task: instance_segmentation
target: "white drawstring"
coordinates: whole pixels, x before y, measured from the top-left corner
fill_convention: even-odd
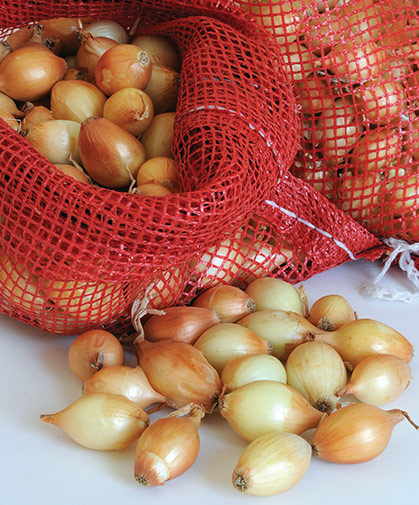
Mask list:
[[[380,273],[372,283],[362,286],[361,292],[373,298],[397,301],[401,301],[407,303],[419,303],[419,272],[415,265],[411,254],[419,254],[419,243],[410,244],[404,240],[392,238],[382,240],[384,243],[393,249],[386,260]],[[408,278],[412,283],[416,292],[402,291],[394,289],[382,287],[377,285],[386,274],[398,255],[400,255],[399,262],[400,269],[406,272]]]

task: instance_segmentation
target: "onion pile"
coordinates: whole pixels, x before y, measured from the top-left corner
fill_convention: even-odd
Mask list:
[[[40,22],[18,30],[2,42],[0,58],[0,117],[21,134],[53,165],[74,165],[76,171],[57,169],[62,173],[78,181],[121,191],[128,191],[147,196],[164,196],[180,191],[176,164],[171,149],[177,100],[180,83],[180,58],[175,44],[163,35],[130,35],[126,29],[115,21],[108,20],[57,18]],[[147,167],[139,174],[141,166],[147,161]]]
[[[241,4],[259,24],[271,32],[279,43],[287,69],[294,83],[301,108],[302,120],[301,148],[293,167],[294,173],[308,182],[370,231],[381,237],[395,236],[413,242],[419,241],[419,193],[417,129],[419,94],[418,62],[419,32],[419,13],[415,2],[393,2],[389,0],[365,0],[324,2],[295,0],[284,2],[273,0],[242,0]]]
[[[305,292],[279,279],[257,278],[244,290],[237,287],[220,285],[202,289],[190,305],[169,307],[162,310],[151,309],[141,300],[133,305],[132,320],[137,332],[128,343],[138,359],[135,367],[124,365],[124,353],[118,339],[103,330],[89,330],[73,340],[68,354],[71,371],[83,382],[82,397],[55,414],[41,416],[42,420],[60,427],[74,440],[85,447],[102,450],[117,450],[135,442],[136,448],[133,464],[135,481],[144,486],[158,486],[181,475],[193,465],[199,455],[200,440],[199,431],[207,416],[218,411],[236,433],[249,442],[240,456],[232,474],[232,484],[239,491],[255,495],[271,495],[283,492],[297,484],[308,471],[313,456],[337,463],[366,462],[378,456],[388,446],[394,426],[405,418],[418,429],[406,412],[398,409],[383,410],[379,407],[397,399],[408,386],[412,377],[409,364],[413,354],[412,344],[394,329],[378,321],[359,319],[347,299],[334,294],[321,297],[309,309]],[[174,409],[153,420],[152,416],[165,407]],[[306,430],[314,430],[311,439]]]

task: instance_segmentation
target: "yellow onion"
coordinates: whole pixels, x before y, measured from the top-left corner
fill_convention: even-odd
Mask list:
[[[121,127],[101,117],[94,116],[85,120],[81,125],[79,139],[80,156],[85,169],[92,179],[103,186],[115,189],[128,187],[130,183],[134,180],[141,165],[145,160],[145,151],[140,141]]]
[[[155,403],[165,403],[165,398],[154,390],[149,383],[143,370],[138,365],[134,368],[122,365],[114,365],[102,368],[89,377],[83,384],[83,394],[98,393],[110,393],[122,395],[134,402],[140,407],[144,409]]]
[[[20,131],[20,124],[17,120],[12,114],[5,110],[0,108],[0,118],[8,124],[8,126],[17,131]]]
[[[296,82],[296,87],[297,97],[301,106],[303,114],[308,114],[310,115],[322,112],[332,106],[333,106],[333,98],[331,90],[327,85],[325,81],[319,78],[316,73],[315,73],[308,76],[306,79]]]
[[[315,455],[324,460],[336,463],[359,463],[372,460],[384,451],[390,440],[395,425],[407,418],[417,430],[419,427],[413,424],[406,413],[398,409],[386,411],[372,405],[357,403],[340,408],[322,420],[313,436],[311,444]]]
[[[335,330],[347,323],[355,319],[355,314],[349,302],[342,295],[330,294],[322,297],[315,301],[312,306],[308,318],[309,321],[316,326],[326,331]]]
[[[183,292],[185,280],[183,271],[177,267],[175,268],[171,267],[164,271],[156,275],[156,276],[147,287],[148,288],[147,295],[149,302],[149,306],[154,309],[163,309],[175,304],[179,299]]]
[[[108,96],[123,88],[133,88],[145,89],[151,77],[152,69],[151,61],[146,51],[130,44],[118,44],[105,52],[98,60],[95,71],[95,80],[98,87]]]
[[[43,28],[43,32],[44,37],[51,38],[54,40],[59,40],[62,46],[62,55],[72,55],[76,53],[80,45],[78,39],[78,35],[80,31],[80,28],[94,21],[92,17],[71,18],[63,17],[55,18],[49,19],[42,19],[39,23]]]
[[[199,407],[191,408],[190,414],[180,417],[177,412],[153,422],[141,435],[136,446],[134,466],[134,475],[137,482],[142,485],[147,486],[163,485],[167,481],[177,477],[189,469],[195,461],[198,455],[200,447],[200,442],[198,429],[204,413]]]
[[[12,115],[17,118],[20,118],[24,116],[24,112],[19,110],[16,105],[15,101],[4,93],[0,92],[0,109],[1,109],[6,111]]]
[[[368,171],[374,172],[383,171],[390,163],[394,162],[401,157],[402,141],[402,137],[399,127],[391,126],[378,128],[363,136],[355,146],[352,154],[351,161],[360,173]]]
[[[69,367],[73,374],[82,381],[86,380],[96,372],[104,367],[124,365],[124,352],[120,341],[111,333],[101,329],[93,329],[80,334],[72,343],[69,349],[68,356]]]
[[[113,122],[123,128],[136,137],[140,136],[148,127],[153,119],[154,111],[153,103],[150,97],[142,90],[134,88],[124,88],[111,95],[106,101],[103,110],[103,117]]]
[[[418,209],[419,205],[419,179],[417,174],[411,176],[407,175],[401,176],[389,177],[386,187],[386,192],[385,199],[387,203],[384,206],[384,212],[401,212],[408,209]]]
[[[386,324],[370,319],[359,319],[344,325],[337,330],[315,334],[314,341],[326,343],[335,348],[344,360],[355,366],[362,360],[367,357],[376,354],[391,354],[407,362],[411,361],[413,354],[413,346],[404,336]]]
[[[31,26],[26,26],[14,31],[7,37],[6,42],[9,47],[10,47],[11,51],[15,51],[17,49],[21,47],[26,43],[29,42],[33,35],[34,31],[35,25],[29,25]]]
[[[44,156],[53,164],[67,164],[73,160],[78,163],[81,163],[80,154],[78,144],[80,129],[80,123],[68,120],[51,120],[31,125],[25,138]]]
[[[177,306],[164,309],[163,315],[152,315],[143,326],[144,332],[144,338],[153,342],[169,339],[175,340],[192,344],[208,329],[220,322],[220,317],[216,311],[208,308],[195,307],[189,306]]]
[[[334,44],[342,40],[342,35],[347,31],[348,21],[344,18],[340,18],[333,12],[328,12],[325,14],[308,17],[301,30],[304,35],[303,42],[317,57],[328,53]]]
[[[362,123],[357,116],[357,114],[352,97],[347,96],[336,99],[333,103],[331,107],[327,108],[316,123],[316,130],[321,135],[325,160],[331,164],[343,162],[358,140],[363,130]]]
[[[293,350],[290,354],[286,362],[287,384],[302,394],[309,402],[314,407],[322,412],[330,412],[335,409],[338,401],[336,391],[346,385],[347,379],[346,367],[340,355],[331,346],[317,342],[305,342]]]
[[[310,335],[315,334],[319,330],[302,316],[297,313],[278,310],[259,310],[246,316],[238,321],[237,324],[244,326],[272,344],[273,347],[272,354],[279,359],[286,360],[291,351],[296,347],[304,342]]]
[[[221,376],[221,380],[227,392],[249,383],[261,380],[280,381],[278,382],[287,383],[287,377],[285,368],[281,361],[269,354],[251,354],[240,356],[228,362],[223,368]]]
[[[72,178],[77,181],[82,182],[86,184],[90,184],[90,182],[87,176],[82,170],[82,169],[70,164],[56,164],[52,166],[54,167],[60,172]]]
[[[0,248],[0,297],[7,301],[11,306],[28,314],[43,314],[46,309],[46,302],[43,291],[39,288],[39,280],[37,276],[33,274],[22,264],[16,262],[11,258]]]
[[[355,367],[352,373],[349,383],[344,387],[338,390],[335,394],[339,397],[351,394],[355,396],[361,401],[372,405],[379,406],[392,402],[400,396],[408,386],[412,378],[410,366],[404,360],[392,355],[381,354],[368,357],[360,361]]]
[[[231,323],[235,322],[246,315],[256,310],[256,305],[253,299],[244,291],[236,287],[228,285],[218,285],[204,291],[193,301],[192,305],[196,307],[202,307],[215,310],[218,314],[222,323]]]
[[[289,45],[281,45],[280,47],[285,65],[285,69],[295,82],[304,80],[312,73],[313,69],[317,62],[318,58],[312,54],[310,50],[301,44],[295,42]]]
[[[163,157],[173,158],[172,147],[172,142],[174,134],[174,130],[175,112],[166,112],[154,115],[154,116],[150,124],[141,136],[141,141],[145,149],[147,159],[164,156]]]
[[[81,397],[62,410],[54,414],[41,415],[41,420],[59,427],[71,438],[79,444],[89,449],[102,450],[119,450],[125,448],[136,440],[149,424],[148,415],[139,407],[135,403],[121,395],[116,395],[108,393],[92,393]]]
[[[93,84],[80,80],[63,80],[54,85],[51,91],[51,109],[53,116],[57,119],[62,119],[74,121],[81,123],[86,119],[92,116],[102,116],[104,104],[106,100],[106,96]]]
[[[137,182],[138,186],[151,182],[157,182],[170,190],[170,192],[180,192],[179,183],[179,179],[176,161],[171,158],[163,157],[157,157],[146,160],[141,166],[137,174]]]
[[[83,27],[83,33],[89,33],[96,37],[104,37],[109,38],[114,40],[120,44],[127,44],[129,39],[128,32],[118,23],[112,20],[103,20],[101,19],[88,24]]]
[[[91,324],[102,324],[106,321],[117,315],[126,302],[122,285],[109,282],[91,281],[73,281],[63,280],[43,279],[42,285],[46,294],[57,306],[61,308],[70,316],[81,322],[87,322]]]
[[[107,50],[117,45],[118,43],[112,39],[104,37],[94,37],[91,33],[80,32],[81,44],[76,55],[76,66],[79,68],[85,68],[87,71],[87,76],[89,81],[94,82],[95,78],[95,71],[98,60]]]
[[[6,56],[0,65],[0,90],[15,100],[24,101],[34,101],[42,98],[49,93],[54,84],[62,79],[67,69],[66,63],[64,59],[57,56],[50,50],[39,44],[23,47],[16,50]]]
[[[311,406],[300,393],[288,386],[278,381],[268,381],[262,380],[246,384],[224,395],[219,403],[219,411],[238,435],[249,441],[254,440],[260,436],[273,432],[289,432],[300,434],[309,429],[315,428],[324,414]]]
[[[146,94],[150,97],[153,103],[155,113],[157,114],[166,112],[175,108],[176,106],[180,83],[180,74],[171,68],[161,65],[153,64],[150,80],[144,90]]]
[[[242,453],[233,471],[232,480],[233,486],[238,490],[247,494],[261,496],[267,496],[281,493],[288,490],[298,483],[306,473],[311,462],[312,450],[310,444],[303,438],[293,433],[279,432],[273,432],[260,436],[248,445]]]
[[[303,316],[307,314],[307,303],[304,291],[281,279],[277,278],[266,278],[268,277],[255,280],[248,285],[245,291],[255,302],[257,311],[266,310],[274,310],[291,311],[299,314]]]
[[[39,123],[43,123],[55,119],[51,111],[42,105],[36,106],[29,102],[27,102],[24,106],[23,110],[24,116],[21,123],[21,128],[22,134],[26,136],[30,128],[34,125]]]
[[[86,69],[81,69],[74,67],[70,68],[69,68],[63,78],[63,80],[77,80],[88,81],[88,74]]]
[[[209,362],[220,374],[227,363],[232,360],[240,356],[258,354],[272,354],[272,345],[268,342],[260,337],[250,330],[234,323],[221,323],[211,327],[203,332],[195,342],[194,347],[200,350]]]
[[[157,342],[152,343],[144,340],[135,342],[136,353],[139,366],[143,369],[152,387],[166,398],[168,405],[175,408],[181,408],[190,403],[198,404],[207,411],[212,411],[221,391],[221,383],[218,373],[208,362],[202,353],[192,345],[182,342],[171,341]]]
[[[6,56],[12,52],[12,49],[10,45],[5,41],[0,41],[0,63],[3,61]]]
[[[143,184],[136,186],[135,193],[141,196],[167,196],[173,193],[165,186],[158,182],[149,181]]]
[[[180,67],[180,58],[176,47],[173,41],[169,38],[162,35],[138,35],[132,40],[131,44],[140,47],[148,53],[153,65],[161,65],[166,66],[178,71]]]
[[[394,119],[399,119],[402,114],[407,110],[407,93],[401,82],[393,79],[388,81],[384,81],[377,79],[364,82],[357,88],[355,95],[361,108],[367,120],[373,124],[385,124],[390,122]]]

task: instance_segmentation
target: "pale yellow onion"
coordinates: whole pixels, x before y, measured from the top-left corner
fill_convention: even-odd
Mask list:
[[[97,329],[87,330],[75,338],[70,346],[68,353],[68,359],[69,367],[73,374],[82,381],[85,381],[103,367],[124,365],[124,353],[123,348],[119,340],[111,333],[99,328]]]
[[[286,360],[291,351],[306,340],[311,335],[319,330],[302,316],[297,313],[278,310],[260,310],[246,316],[238,321],[237,324],[244,326],[272,344],[273,347],[272,354],[279,359]]]
[[[119,126],[104,118],[93,116],[83,121],[80,128],[79,143],[80,155],[85,169],[92,179],[103,186],[114,189],[127,188],[135,178],[140,166],[146,159],[144,147],[138,139]]]
[[[361,135],[363,130],[362,123],[357,116],[357,114],[352,97],[346,96],[345,97],[336,99],[331,106],[325,110],[323,115],[316,121],[316,129],[321,135],[325,159],[331,163],[339,163],[345,160],[345,158],[353,148]]]
[[[118,43],[112,39],[104,37],[94,37],[93,34],[81,32],[81,44],[76,55],[76,66],[79,68],[87,68],[88,81],[94,82],[96,65],[100,57],[109,49],[117,45]]]
[[[163,156],[163,157],[174,158],[172,151],[172,142],[174,134],[174,130],[175,112],[165,112],[154,116],[150,124],[141,136],[141,141],[145,149],[147,159]]]
[[[220,322],[220,318],[215,310],[207,308],[187,306],[177,306],[164,309],[164,314],[158,315],[153,315],[143,324],[144,334],[144,338],[152,342],[170,339],[192,344],[208,329],[216,325]]]
[[[262,380],[278,381],[287,384],[287,376],[285,368],[281,361],[269,354],[254,354],[250,355],[240,356],[228,362],[222,370],[221,380],[227,391],[230,391],[249,383]]]
[[[198,429],[204,413],[199,407],[191,407],[191,413],[182,417],[176,412],[154,422],[143,432],[136,445],[134,465],[134,475],[137,482],[142,485],[147,486],[163,485],[167,481],[177,477],[189,469],[195,461],[198,455],[200,447],[200,441]]]
[[[156,342],[152,343],[145,340],[135,342],[135,349],[139,366],[143,369],[152,387],[166,398],[168,405],[174,408],[181,408],[192,402],[202,406],[207,411],[212,411],[221,391],[221,381],[218,374],[201,352],[190,344],[174,341]]]
[[[119,450],[125,448],[136,440],[149,424],[148,415],[139,407],[135,403],[121,395],[116,395],[108,393],[92,393],[81,397],[59,412],[49,415],[41,415],[41,420],[59,427],[71,438],[79,444],[90,449],[101,450]]]
[[[53,164],[68,164],[73,160],[78,163],[81,163],[80,153],[78,145],[78,141],[80,130],[80,123],[74,121],[64,120],[51,120],[44,122],[35,124],[31,126],[26,136],[26,138],[35,148]]]
[[[328,413],[334,410],[338,402],[336,391],[346,385],[347,381],[347,374],[345,365],[339,354],[331,346],[317,342],[305,342],[294,349],[290,354],[286,362],[287,384],[301,393],[309,402],[314,407],[319,411]]]
[[[302,291],[291,284],[279,278],[266,278],[268,277],[255,280],[248,285],[245,291],[255,302],[257,311],[266,310],[274,310],[291,311],[304,316],[307,312],[306,298]]]
[[[55,119],[51,111],[44,106],[40,105],[36,106],[29,102],[27,102],[24,106],[23,110],[25,114],[21,122],[21,128],[22,134],[26,136],[30,128],[34,125],[39,123],[43,123]]]
[[[24,116],[24,112],[23,112],[18,109],[14,100],[4,93],[0,92],[0,109],[4,110],[8,112],[17,118],[20,118]]]
[[[125,304],[125,297],[122,285],[110,282],[90,281],[76,281],[45,279],[42,280],[42,285],[46,294],[57,306],[61,308],[70,316],[80,321],[92,324],[102,324],[106,321],[117,315],[118,313]]]
[[[233,471],[232,480],[233,486],[240,491],[250,495],[267,496],[278,494],[288,490],[298,483],[305,475],[311,462],[312,450],[310,444],[303,438],[293,433],[279,432],[273,432],[260,436],[248,445],[242,453]]]
[[[134,402],[140,407],[144,409],[155,403],[165,403],[165,398],[153,389],[149,383],[143,370],[138,366],[132,367],[121,365],[114,365],[102,368],[89,377],[83,384],[82,394],[98,393],[110,393],[122,395]]]
[[[78,36],[80,32],[80,30],[90,23],[94,22],[94,18],[90,17],[81,17],[77,18],[73,17],[53,17],[50,19],[43,19],[38,23],[43,26],[43,36],[55,40],[59,40],[62,45],[62,51],[63,55],[74,55],[77,51],[80,45]]]
[[[386,64],[387,54],[385,50],[372,41],[355,41],[348,39],[334,45],[328,55],[314,62],[314,68],[328,70],[346,81],[353,83],[361,82],[378,76]]]
[[[382,126],[363,136],[356,145],[353,151],[351,161],[360,173],[367,171],[375,172],[382,171],[391,163],[393,163],[401,157],[402,143],[402,135],[398,127],[390,126],[386,127]]]
[[[311,307],[308,319],[314,325],[326,331],[335,330],[339,328],[343,325],[355,319],[355,313],[348,301],[343,296],[335,294],[331,294],[322,297],[316,300]]]
[[[399,397],[408,386],[412,378],[412,373],[409,364],[403,360],[395,356],[382,354],[383,355],[375,355],[365,358],[356,365],[352,373],[349,383],[344,387],[338,390],[336,394],[339,397],[351,394],[355,396],[362,402],[377,406],[384,405],[393,401]]]
[[[190,267],[193,272],[191,279],[195,282],[198,282],[201,287],[209,288],[223,283],[228,285],[235,278],[240,271],[244,261],[244,257],[242,251],[241,243],[232,238],[228,238],[222,241],[220,245],[211,247],[200,256],[191,260]]]
[[[76,180],[77,181],[82,182],[86,184],[90,184],[90,182],[86,174],[79,168],[73,165],[67,164],[56,164],[52,166],[54,167],[60,172]]]
[[[149,181],[143,184],[136,186],[135,193],[141,196],[167,196],[173,193],[165,186],[158,182]]]
[[[386,324],[370,319],[359,319],[346,324],[337,330],[328,332],[314,333],[314,341],[326,343],[335,348],[344,360],[355,366],[362,360],[367,357],[376,354],[389,354],[394,355],[407,362],[410,362],[413,356],[413,346],[404,336]]]
[[[150,97],[153,103],[155,114],[163,113],[174,109],[176,106],[180,83],[180,74],[171,68],[161,65],[153,64],[150,80],[144,90],[146,94]]]
[[[410,176],[407,174],[403,176],[390,177],[386,185],[386,191],[385,200],[390,203],[384,205],[384,212],[401,212],[408,209],[418,209],[419,205],[419,179],[417,174]]]
[[[177,164],[172,158],[164,157],[156,157],[146,160],[141,166],[137,174],[137,183],[139,186],[148,182],[158,182],[167,188],[172,192],[180,192]]]
[[[10,127],[16,131],[20,132],[20,124],[16,118],[9,112],[5,110],[0,108],[0,118],[7,123],[9,127]]]
[[[183,270],[177,267],[175,268],[171,267],[164,271],[156,275],[156,276],[147,287],[148,289],[147,296],[149,300],[149,306],[154,309],[163,309],[172,305],[177,302],[183,292],[185,281]]]
[[[121,89],[129,87],[144,89],[148,84],[151,77],[152,69],[151,61],[147,53],[140,48],[129,44],[118,44],[105,52],[99,59],[96,65],[95,74],[95,80],[96,84],[105,94],[109,96]]]
[[[44,314],[47,304],[44,294],[39,285],[39,278],[28,270],[24,265],[16,262],[6,254],[7,253],[0,248],[0,297],[7,301],[11,306],[28,314]]]
[[[301,31],[303,35],[303,39],[302,40],[306,47],[312,51],[317,57],[328,53],[334,44],[342,40],[342,36],[347,32],[348,26],[348,21],[344,18],[339,18],[337,14],[332,11],[320,15],[308,17],[301,27]]]
[[[311,444],[313,448],[313,454],[322,459],[336,463],[359,463],[372,460],[384,451],[390,440],[394,426],[406,418],[411,422],[406,412],[396,409],[386,411],[374,406],[362,403],[356,403],[341,408],[324,418],[314,433]],[[419,428],[412,423],[417,430]]]
[[[95,37],[102,37],[109,38],[121,44],[127,44],[129,39],[128,31],[118,23],[112,20],[104,20],[102,19],[97,21],[90,23],[83,27],[83,32],[92,34]]]
[[[81,123],[90,116],[102,116],[104,105],[107,99],[105,95],[94,85],[88,82],[81,80],[63,80],[54,85],[51,91],[51,112],[56,119],[64,119],[74,121]]]
[[[256,354],[271,354],[272,350],[272,345],[268,342],[260,337],[250,330],[234,323],[221,323],[211,327],[203,332],[195,342],[193,346],[201,351],[212,366],[221,374],[224,367],[228,362],[240,356]]]
[[[163,65],[172,68],[177,71],[180,69],[180,58],[176,47],[173,41],[169,38],[162,35],[137,35],[130,43],[137,46],[145,50],[149,55],[153,65]]]
[[[260,436],[273,432],[289,432],[300,434],[309,429],[315,428],[318,424],[323,415],[320,411],[316,410],[307,402],[303,396],[292,388],[278,381],[268,381],[262,380],[246,384],[224,395],[219,402],[219,411],[238,435],[249,441],[254,440]]]
[[[0,65],[0,91],[6,94],[12,98],[19,101],[34,101],[44,97],[48,94],[55,83],[62,79],[67,69],[66,63],[64,59],[57,56],[51,51],[40,44],[29,45],[16,50],[6,56]]]
[[[246,293],[237,287],[228,285],[220,285],[204,290],[192,303],[193,306],[213,309],[219,314],[221,323],[231,323],[235,322],[246,315],[256,310],[256,305],[253,299]]]
[[[154,116],[154,107],[151,98],[142,90],[134,88],[124,88],[111,95],[105,102],[103,110],[103,117],[113,122],[123,128],[136,137],[140,136],[149,126]]]

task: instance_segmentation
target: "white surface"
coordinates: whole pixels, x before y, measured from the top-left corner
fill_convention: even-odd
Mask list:
[[[407,421],[398,424],[385,451],[373,461],[355,465],[332,464],[314,458],[307,473],[301,482],[282,495],[260,498],[241,494],[230,485],[232,471],[246,442],[237,436],[220,414],[205,417],[200,429],[201,448],[197,461],[188,472],[158,488],[145,488],[137,484],[133,477],[133,461],[135,444],[120,452],[102,452],[89,450],[77,445],[58,428],[40,421],[39,414],[56,412],[74,401],[81,393],[81,384],[70,372],[67,363],[67,350],[73,338],[50,335],[0,314],[0,330],[2,346],[0,357],[0,378],[2,386],[0,425],[1,440],[0,457],[0,504],[5,505],[83,505],[97,503],[101,505],[174,504],[233,504],[256,502],[268,505],[276,503],[322,505],[333,503],[341,505],[357,504],[382,505],[417,502],[419,455],[419,435]],[[360,260],[317,275],[305,283],[310,305],[322,295],[336,293],[345,296],[360,316],[377,319],[395,328],[418,347],[418,305],[372,300],[359,295],[359,289],[362,284],[373,280],[382,268],[379,263],[373,264]],[[418,359],[414,357],[411,364],[414,381],[399,399],[383,408],[400,408],[407,411],[419,423],[419,370]],[[392,267],[381,284],[405,290],[411,287],[398,267]]]

